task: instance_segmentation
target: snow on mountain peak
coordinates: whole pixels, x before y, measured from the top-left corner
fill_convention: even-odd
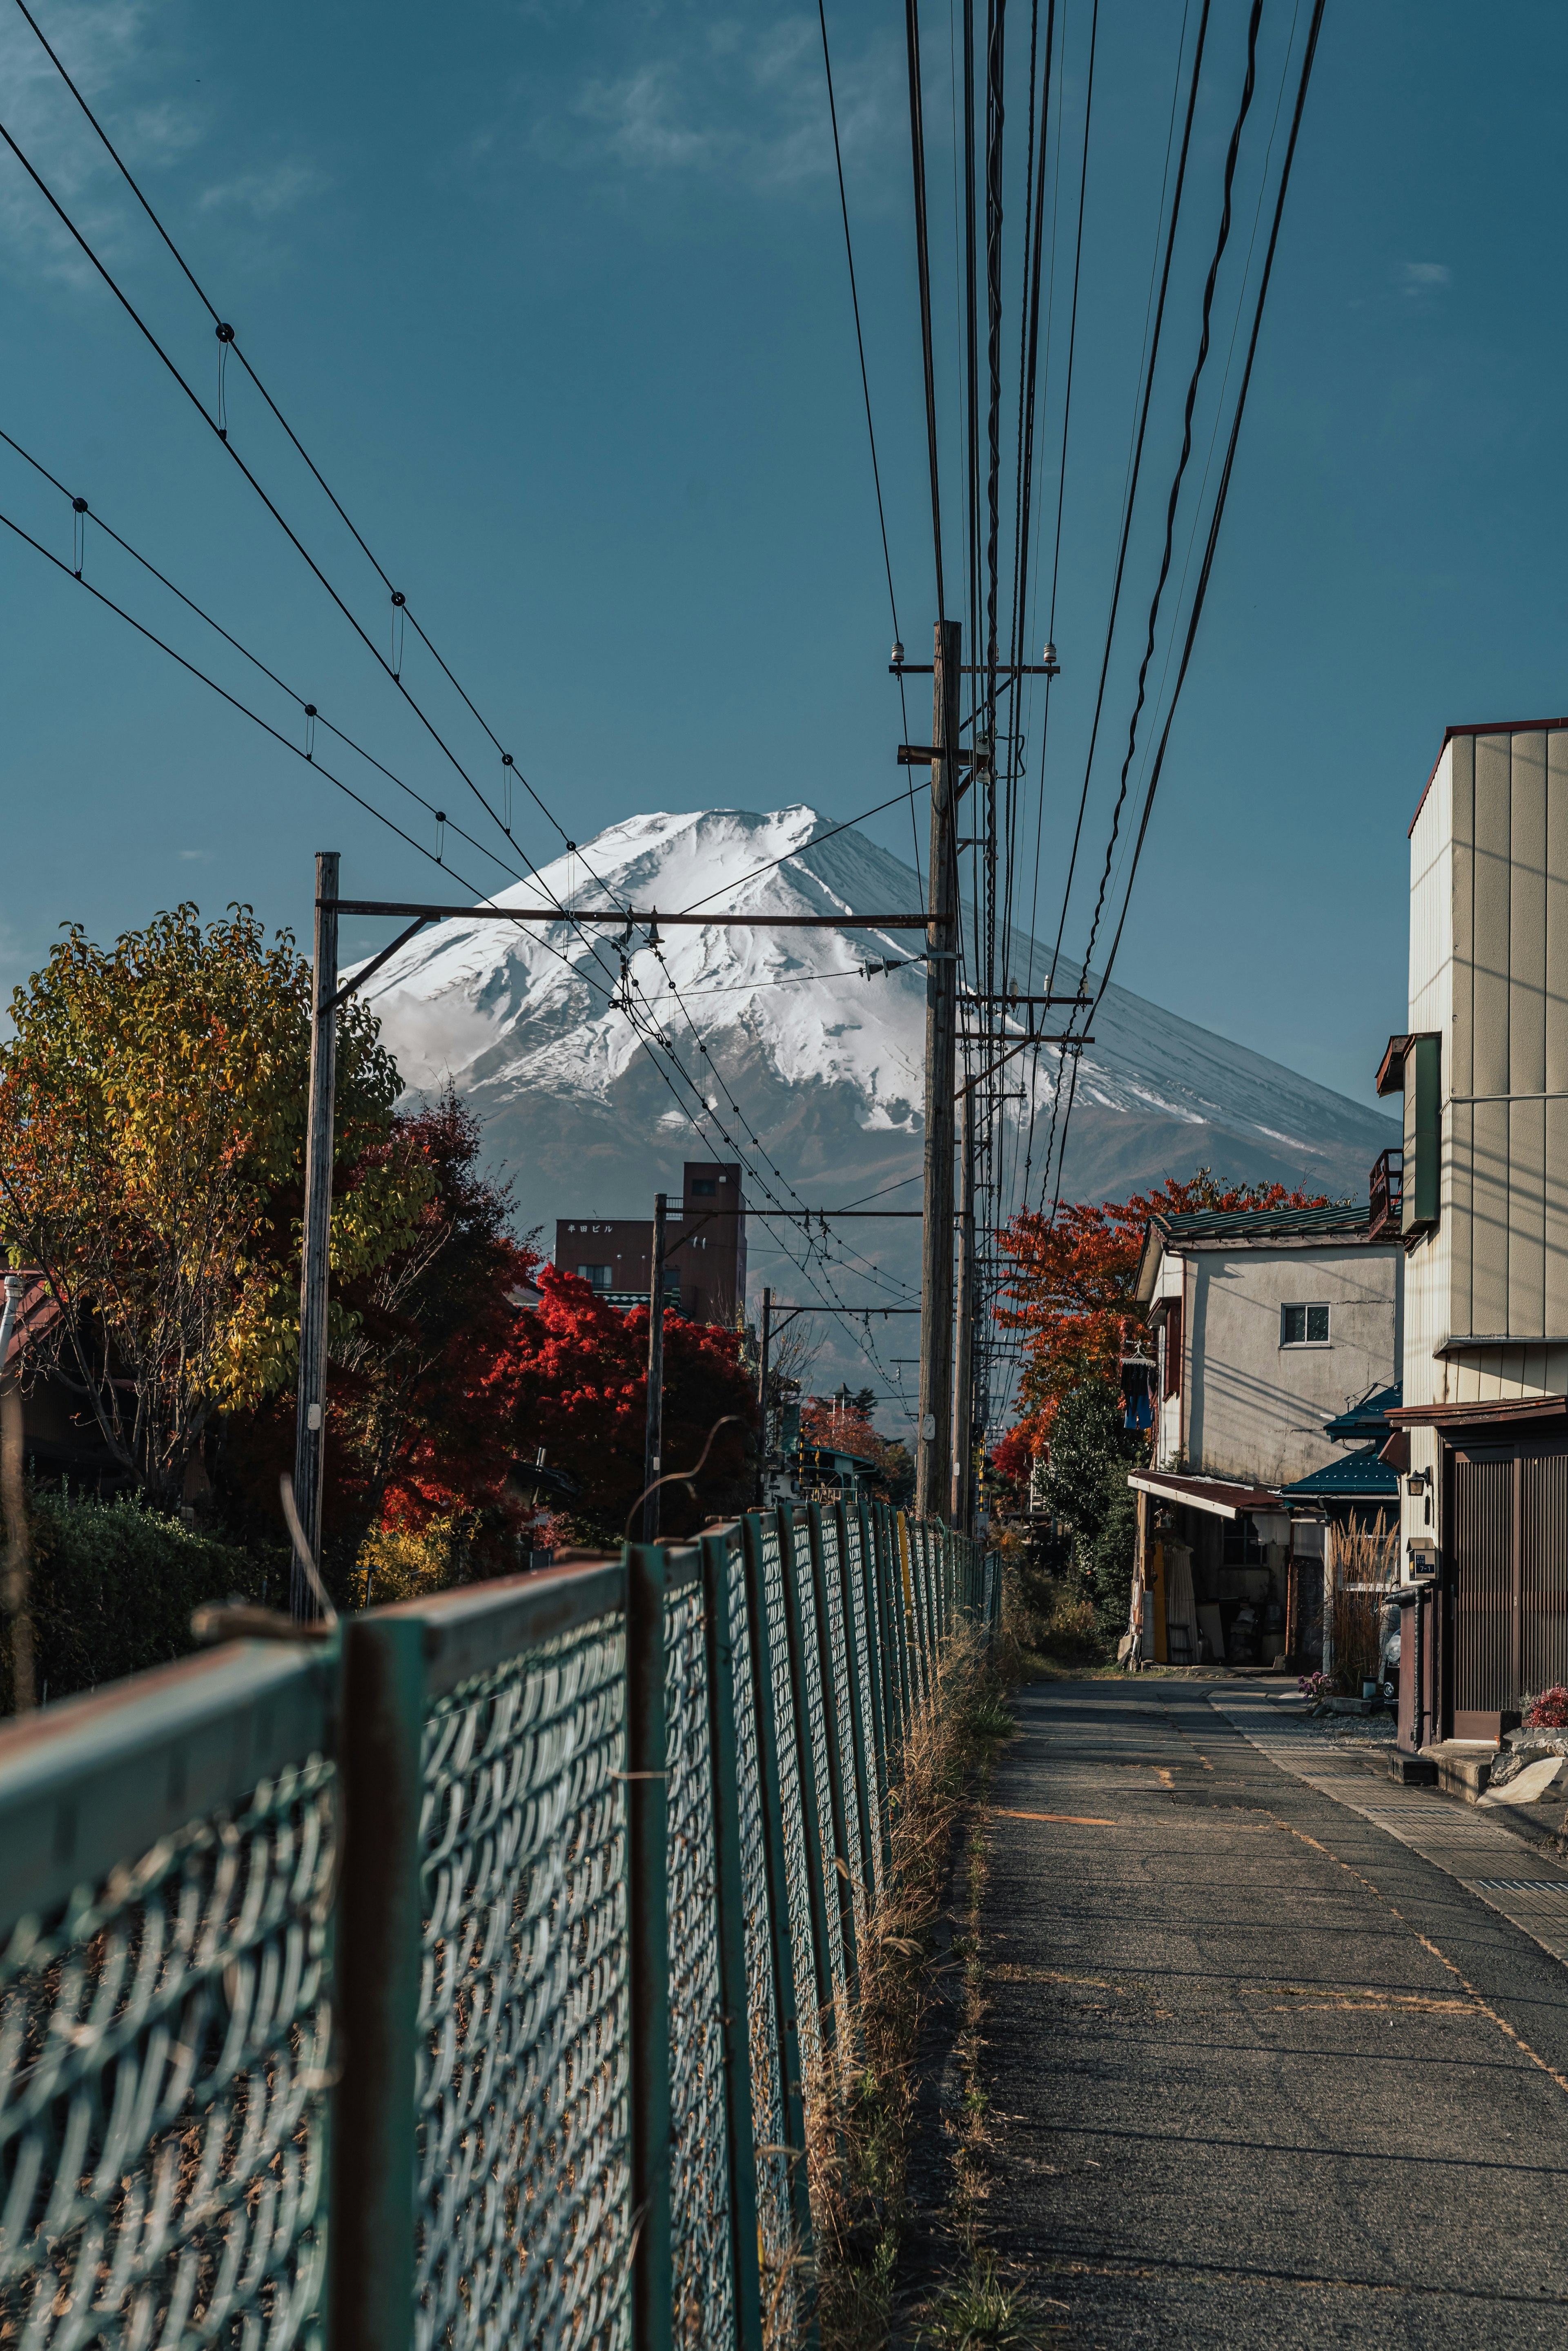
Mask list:
[[[745,1072],[748,1118],[759,1133],[770,1108],[755,1089],[831,1092],[863,1132],[913,1135],[920,1131],[925,980],[917,961],[866,981],[862,963],[917,955],[921,935],[849,926],[850,915],[918,914],[925,896],[920,877],[894,855],[803,803],[768,813],[726,810],[635,814],[497,895],[498,906],[636,907],[640,912],[713,909],[713,920],[664,930],[660,961],[638,938],[630,962],[632,985],[652,1024],[661,1025],[695,1077],[706,1052],[733,1083]],[[425,1091],[448,1078],[491,1107],[577,1101],[610,1108],[623,1079],[646,1055],[632,1021],[612,1003],[622,976],[614,925],[580,929],[559,920],[517,927],[457,918],[442,924],[393,957],[369,992],[409,1087]],[[1383,1146],[1385,1120],[1296,1073],[1113,987],[1095,1013],[1094,1041],[1081,1056],[1074,1117],[1100,1111],[1197,1127],[1214,1123],[1300,1163],[1303,1174],[1348,1150],[1355,1164]],[[1051,965],[1048,950],[1015,933],[1010,972],[1025,991],[1043,989]],[[831,930],[778,930],[724,921],[725,914],[808,914],[833,920]],[[1049,1103],[1058,1056],[1040,1051],[1036,1095]],[[1081,974],[1064,959],[1056,969],[1057,992],[1072,993]],[[682,1124],[682,1113],[666,1095],[662,1123]]]

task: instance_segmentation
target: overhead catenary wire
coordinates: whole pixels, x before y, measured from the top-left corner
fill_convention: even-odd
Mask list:
[[[1227,152],[1219,229],[1204,290],[1199,346],[1184,405],[1182,445],[1169,495],[1161,563],[1150,607],[1145,647],[1141,664],[1104,866],[1082,965],[1085,973],[1090,968],[1104,903],[1136,739],[1137,724],[1145,703],[1147,672],[1153,661],[1160,605],[1172,559],[1176,514],[1192,444],[1192,416],[1210,347],[1213,297],[1232,223],[1234,178],[1243,131],[1256,88],[1258,36],[1262,14],[1262,0],[1252,0],[1249,19],[1247,63],[1242,93]]]
[[[1324,0],[1315,0],[1297,91],[1292,120],[1235,412],[1177,675],[1149,781],[1121,914],[1096,995],[1096,1006],[1104,995],[1120,943],[1177,702],[1189,664],[1207,593],[1229,486],[1275,255],[1283,209],[1324,9]]]
[[[1102,973],[1090,1019],[1105,995],[1122,939],[1136,873],[1176,709],[1197,638],[1224,516],[1299,134],[1323,15],[1324,0],[1315,0],[1301,68],[1286,152],[1283,159],[1265,260],[1255,305],[1245,364],[1237,397],[1226,453],[1176,682],[1150,776],[1118,924]]]
[[[937,616],[946,613],[941,524],[941,497],[933,341],[923,108],[917,0],[905,0],[905,18],[916,249]]]
[[[1230,235],[1234,181],[1241,138],[1256,88],[1257,47],[1263,0],[1251,0],[1248,26],[1246,64],[1240,98],[1227,151],[1223,173],[1220,221],[1202,296],[1199,345],[1184,402],[1182,443],[1168,495],[1161,562],[1149,609],[1145,646],[1140,666],[1125,753],[1113,809],[1105,857],[1082,970],[1087,979],[1112,869],[1146,686],[1147,672],[1153,658],[1159,610],[1172,559],[1176,515],[1192,445],[1192,418],[1211,342],[1212,307],[1218,273]],[[1040,1190],[1041,1207],[1051,1179],[1052,1158],[1061,1131],[1061,1155],[1064,1155],[1078,1074],[1079,1048],[1068,1048],[1072,1071],[1065,1122],[1061,1118],[1060,1059]],[[1068,910],[1069,893],[1065,893],[1052,966],[1052,985]],[[1055,1200],[1059,1203],[1062,1178],[1062,1158],[1058,1156]]]
[[[407,609],[406,599],[392,589],[392,580],[326,480],[242,350],[238,349],[233,332],[224,322],[116,149],[30,13],[18,0],[22,13],[156,230],[217,328],[224,349],[221,356],[225,359],[231,347],[268,408],[387,589],[395,606],[412,625],[470,712],[498,751],[501,743],[434,645],[431,642],[414,614]],[[482,791],[402,683],[398,668],[386,661],[262,487],[228,440],[225,419],[221,423],[214,420],[183,376],[157,340],[96,254],[4,126],[0,126],[0,131],[58,216],[110,287],[211,427],[217,432],[249,482],[279,525],[385,671],[418,715],[425,727],[508,839],[512,839],[510,827],[489,804]],[[517,778],[570,849],[574,846],[524,775],[517,771]],[[822,26],[825,60],[827,57],[825,16]],[[502,754],[507,768],[515,766],[507,754]],[[891,566],[888,562],[890,600],[892,595]],[[438,812],[438,821],[444,828],[445,817]],[[848,237],[847,204],[845,210],[846,241]],[[855,301],[859,334],[858,293]],[[878,478],[878,504],[881,511],[880,482]],[[867,390],[868,425],[870,422],[869,393]],[[873,440],[873,468],[876,463]],[[896,611],[894,606],[894,624],[896,635]],[[835,147],[837,142],[835,113]]]
[[[1103,648],[1077,815],[1063,894],[1062,927],[1070,901],[1086,810],[1131,533],[1185,183],[1210,11],[1210,0],[1203,0],[1190,76],[1188,97],[1151,341],[1145,375],[1143,396],[1126,492]],[[1201,363],[1189,393],[1188,421]],[[1228,182],[1227,189],[1226,234],[1228,222]],[[1207,352],[1207,313],[1204,348]]]

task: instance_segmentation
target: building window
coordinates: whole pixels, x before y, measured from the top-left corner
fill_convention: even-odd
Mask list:
[[[610,1290],[613,1283],[612,1268],[609,1265],[600,1264],[580,1264],[576,1270],[578,1275],[598,1290]]]
[[[1327,1303],[1285,1304],[1281,1310],[1281,1347],[1326,1346],[1330,1343],[1330,1309]]]
[[[1183,1343],[1183,1301],[1178,1298],[1171,1301],[1167,1307],[1163,1327],[1164,1353],[1162,1392],[1164,1398],[1168,1400],[1179,1396],[1181,1390]]]
[[[693,1197],[716,1197],[716,1183],[715,1179],[704,1179],[698,1178],[692,1181],[690,1187]]]

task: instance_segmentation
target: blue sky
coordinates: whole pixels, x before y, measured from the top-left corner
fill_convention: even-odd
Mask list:
[[[900,724],[814,15],[625,5],[208,9],[41,0],[40,17],[316,461],[498,735],[573,838],[640,809],[808,801],[845,818],[897,790]],[[1116,977],[1174,1009],[1361,1097],[1405,999],[1406,825],[1448,723],[1562,710],[1564,325],[1540,291],[1559,259],[1568,15],[1330,0],[1215,580],[1175,733]],[[435,871],[4,533],[5,831],[0,982],[24,977],[68,918],[105,937],[185,895],[214,912],[234,897],[304,929],[312,851],[337,845],[353,894],[443,894]],[[1,424],[278,672],[457,820],[466,794],[187,402],[7,157],[0,158]],[[1182,20],[1177,0],[1103,0],[1055,633],[1062,657],[1046,769],[1039,929],[1053,935],[1109,594]],[[841,3],[829,11],[901,628],[912,658],[928,644],[934,605],[915,287],[902,12]],[[1090,805],[1091,895],[1109,820],[1244,50],[1245,7],[1216,0],[1141,507]],[[127,198],[18,15],[0,20],[0,112],[205,401],[218,382],[213,326]],[[232,368],[232,436],[378,644],[392,645],[386,592]],[[1288,50],[1311,9],[1270,0],[1191,473],[1206,467]],[[947,22],[924,10],[947,531],[960,538]],[[1091,0],[1061,0],[1061,218],[1041,470],[1048,555]],[[86,574],[291,733],[291,706],[129,568],[89,522]],[[502,783],[495,751],[413,646],[404,674],[488,795]],[[0,447],[0,509],[68,558],[70,508]],[[1009,236],[1019,215],[1022,74],[1009,111]],[[533,812],[516,830],[540,863],[561,840]],[[346,758],[340,771],[402,820],[396,793]],[[895,810],[868,829],[906,849],[910,825]],[[447,843],[462,872],[493,884],[497,868]],[[1092,899],[1077,893],[1065,935],[1080,950]]]

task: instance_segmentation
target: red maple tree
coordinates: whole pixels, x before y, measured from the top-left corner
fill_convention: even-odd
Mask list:
[[[1035,1210],[1019,1213],[998,1237],[1013,1267],[996,1314],[1001,1327],[1022,1336],[1025,1362],[1018,1395],[1022,1416],[992,1456],[999,1469],[1015,1483],[1027,1479],[1028,1462],[1044,1446],[1056,1408],[1066,1394],[1091,1382],[1120,1386],[1120,1357],[1146,1338],[1146,1315],[1134,1293],[1145,1231],[1151,1217],[1201,1210],[1301,1208],[1327,1205],[1327,1196],[1293,1190],[1278,1182],[1261,1185],[1225,1184],[1204,1167],[1187,1181],[1170,1179],[1149,1195],[1134,1195],[1124,1203],[1063,1205],[1053,1218]]]
[[[502,1343],[464,1352],[460,1380],[451,1402],[488,1447],[490,1432],[503,1432],[503,1444],[470,1465],[436,1432],[414,1447],[388,1492],[388,1518],[413,1524],[454,1508],[454,1468],[463,1479],[463,1499],[498,1498],[511,1461],[532,1462],[542,1445],[548,1467],[567,1471],[580,1489],[566,1516],[601,1541],[619,1537],[642,1490],[649,1370],[649,1309],[619,1311],[578,1275],[548,1264],[538,1275],[539,1305],[514,1315]],[[758,1391],[740,1356],[740,1332],[665,1312],[665,1406],[663,1410],[663,1463],[666,1469],[695,1469],[716,1422],[726,1419],[691,1489],[672,1482],[661,1493],[662,1533],[689,1536],[708,1517],[726,1517],[751,1502]]]

